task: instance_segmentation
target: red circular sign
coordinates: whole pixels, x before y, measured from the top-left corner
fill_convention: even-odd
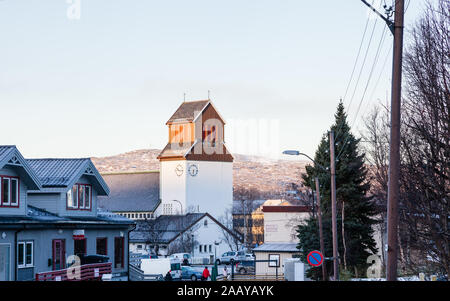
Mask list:
[[[311,251],[307,256],[307,260],[310,265],[314,267],[317,267],[322,265],[324,258],[321,252],[319,251]]]

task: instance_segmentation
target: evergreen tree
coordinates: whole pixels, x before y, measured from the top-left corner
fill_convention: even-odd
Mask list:
[[[372,218],[376,213],[375,206],[367,195],[370,186],[366,179],[367,171],[364,165],[364,155],[359,152],[360,139],[356,139],[350,130],[342,101],[340,102],[335,115],[335,122],[331,128],[335,133],[336,177],[338,248],[341,269],[345,269],[352,272],[353,276],[364,277],[368,265],[366,261],[369,256],[377,251],[374,239],[372,225],[377,222]],[[305,186],[315,189],[312,185],[315,177],[319,178],[321,198],[321,203],[325,248],[325,257],[332,257],[331,202],[331,186],[330,171],[329,136],[328,133],[323,136],[314,157],[317,166],[307,166],[306,173],[302,175]],[[297,230],[300,241],[298,246],[303,252],[303,260],[310,251],[319,249],[319,239],[317,217],[311,217],[303,224],[298,226]],[[321,279],[321,268],[314,268],[309,271],[309,276],[315,279]],[[332,274],[332,265],[330,261],[327,265],[327,271]],[[327,169],[320,168],[319,164]]]

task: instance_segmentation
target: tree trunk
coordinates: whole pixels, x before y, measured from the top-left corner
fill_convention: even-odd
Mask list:
[[[345,203],[343,200],[342,205],[342,237],[344,253],[343,255],[344,269],[347,270],[346,253],[346,249],[345,232],[344,228],[345,212]]]

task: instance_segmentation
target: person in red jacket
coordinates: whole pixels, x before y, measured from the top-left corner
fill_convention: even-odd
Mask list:
[[[203,269],[202,280],[204,281],[208,280],[209,276],[210,278],[210,273],[207,266],[206,265],[204,271]]]

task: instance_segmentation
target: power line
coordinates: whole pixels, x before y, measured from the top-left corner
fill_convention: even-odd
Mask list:
[[[369,76],[362,96],[359,104],[357,110],[354,120],[351,126],[352,129],[356,121],[362,104],[365,98],[366,93],[372,77],[374,69],[378,62],[378,61],[381,51],[382,46],[384,43],[386,35],[386,27],[384,27],[383,30],[381,38],[377,49]],[[347,145],[348,138],[350,137],[350,133],[347,133],[341,150],[337,156],[336,157],[337,161],[345,149]]]
[[[360,80],[361,78],[362,72],[364,69],[365,64],[370,48],[370,47],[373,37],[376,27],[378,19],[376,19],[374,23],[374,24],[370,38],[366,51],[363,61],[354,90],[348,106],[348,110],[349,109],[356,93],[357,88]]]
[[[369,101],[371,98],[372,100],[375,93],[381,78],[384,73],[385,68],[388,60],[391,54],[392,50],[390,47],[386,55],[382,68],[375,85],[369,98]],[[365,116],[365,115],[367,111],[368,107],[367,105],[362,115],[360,116]]]
[[[356,69],[357,63],[359,59],[361,51],[366,34],[368,26],[370,19],[370,15],[368,15],[362,38],[360,44],[356,58],[354,64],[352,72],[344,94],[343,101],[344,103],[350,86],[353,79],[354,72]],[[374,0],[372,2],[373,5]]]

